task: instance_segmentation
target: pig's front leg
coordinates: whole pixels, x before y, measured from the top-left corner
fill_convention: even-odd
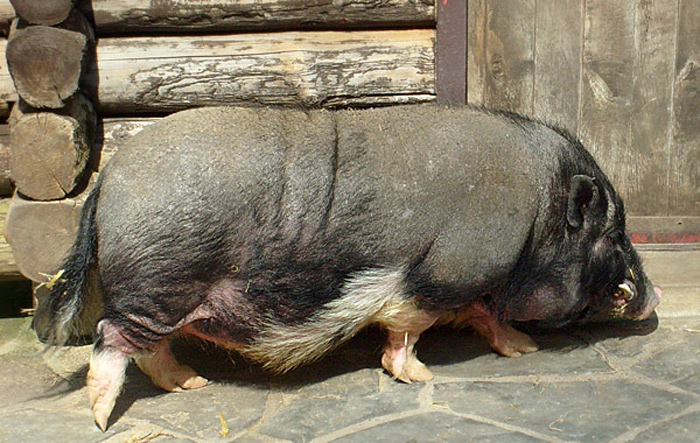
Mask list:
[[[403,307],[380,321],[389,333],[381,361],[383,367],[395,378],[406,383],[414,381],[427,381],[433,379],[433,375],[422,362],[418,360],[414,347],[418,340],[421,333],[433,325],[438,316],[417,309],[409,304],[410,308]]]
[[[134,360],[140,369],[152,379],[153,384],[169,392],[174,392],[189,389],[195,389],[203,387],[207,385],[208,381],[204,378],[198,375],[191,367],[178,363],[171,351],[169,341],[165,339],[155,345],[151,350],[143,352],[134,356]]]
[[[427,381],[433,378],[432,374],[423,363],[419,361],[415,354],[414,345],[419,340],[420,335],[416,333],[395,331],[389,330],[388,336],[381,362],[383,367],[393,376],[397,379],[406,383],[410,383],[413,381]]]
[[[458,313],[453,323],[458,327],[469,326],[486,338],[492,349],[504,356],[509,357],[519,357],[524,353],[529,353],[537,351],[539,347],[535,341],[527,335],[517,330],[505,323],[500,322],[486,307],[479,303],[476,303],[465,310]]]

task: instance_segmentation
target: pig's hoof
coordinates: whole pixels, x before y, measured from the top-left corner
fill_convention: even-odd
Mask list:
[[[208,384],[208,380],[200,376],[189,366],[177,364],[160,367],[146,364],[145,365],[141,359],[136,360],[138,367],[151,378],[153,384],[169,392],[176,392],[184,390],[195,389],[203,387]]]
[[[539,348],[538,344],[529,336],[515,329],[508,325],[502,325],[501,331],[497,334],[491,337],[490,344],[493,349],[503,356],[515,358],[520,356],[524,353],[531,353],[537,351]]]
[[[88,377],[88,394],[91,408],[95,422],[102,431],[106,431],[109,418],[114,407],[118,393],[118,389],[114,386],[89,376]]]
[[[404,365],[403,369],[403,373],[407,376],[409,380],[421,382],[426,381],[432,380],[434,377],[430,370],[421,362],[413,355],[411,359],[411,356]]]
[[[409,354],[405,359],[397,358],[393,358],[389,353],[385,353],[382,358],[382,366],[395,378],[405,383],[411,384],[414,380],[419,382],[432,380],[434,377],[430,370],[421,362],[417,358],[414,354]]]
[[[108,421],[124,381],[126,367],[128,366],[129,360],[127,356],[121,352],[109,349],[95,349],[90,360],[90,367],[87,377],[88,397],[95,422],[103,432],[107,429]]]
[[[174,392],[186,389],[195,389],[203,387],[208,384],[208,380],[198,375],[191,367],[179,364],[171,352],[167,341],[163,341],[157,345],[152,352],[143,354],[135,357],[135,362],[142,371],[151,378],[153,384],[167,391]]]

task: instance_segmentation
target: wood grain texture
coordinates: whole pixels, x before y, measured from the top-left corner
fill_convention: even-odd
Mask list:
[[[5,238],[10,245],[19,271],[26,277],[36,282],[43,282],[47,280],[42,274],[52,274],[56,272],[67,255],[75,239],[78,227],[81,209],[84,202],[84,197],[72,198],[49,202],[40,202],[24,199],[16,193],[12,199],[8,212],[5,228]]]
[[[94,49],[94,35],[90,25],[82,14],[74,9],[68,19],[60,24],[61,27],[35,26],[28,26],[20,20],[15,21],[6,50],[7,65],[18,94],[33,107],[58,109],[78,90],[82,74],[91,61]]]
[[[65,100],[77,91],[84,63],[87,46],[87,40],[84,35],[76,32],[44,26],[29,27],[8,43],[6,53],[8,64],[16,89],[21,97],[33,106],[37,107],[58,108],[62,107]]]
[[[6,117],[9,113],[10,106],[7,104],[9,103],[17,101],[17,95],[7,64],[6,57],[0,57],[0,117]],[[5,39],[0,39],[0,51],[2,54],[6,54],[7,42]]]
[[[434,26],[435,12],[434,0],[233,0],[94,0],[77,5],[94,19],[97,36],[152,33],[189,33],[260,30],[267,31],[289,29],[324,29]]]
[[[508,110],[532,115],[533,111],[534,62],[535,0],[515,0],[506,2],[487,2],[486,19],[485,54],[486,59],[484,104],[489,107]]]
[[[78,94],[66,102],[65,107],[56,112],[44,112],[30,107],[22,102],[14,107],[10,120],[11,171],[13,179],[18,189],[24,196],[37,200],[52,200],[62,198],[71,193],[78,185],[83,174],[94,138],[96,121],[95,113],[91,103],[84,95]]]
[[[567,129],[575,133],[578,129],[579,90],[580,82],[582,9],[582,2],[578,0],[537,0],[535,15],[535,29],[533,109],[534,116]]]
[[[2,234],[4,231],[5,225],[5,221],[10,203],[10,199],[0,199],[0,281],[13,281],[23,279],[17,267],[10,245],[7,242]]]
[[[97,62],[86,77],[87,89],[96,91],[98,109],[104,113],[169,112],[193,106],[251,104],[279,104],[313,106],[336,106],[418,102],[434,99],[435,85],[434,30],[408,30],[404,31],[298,32],[217,36],[101,39],[97,49]]]
[[[485,84],[486,68],[487,64],[486,60],[487,8],[487,0],[471,0],[467,2],[467,74],[467,101],[472,104],[479,105],[484,105],[485,101]]]
[[[630,2],[611,2],[603,0],[588,0],[586,4],[585,17],[582,88],[581,92],[579,132],[585,145],[594,155],[619,192],[626,198],[632,185],[630,164],[636,156],[635,149],[632,145],[629,130],[634,100],[635,29],[634,12],[634,4]]]
[[[16,15],[15,11],[9,0],[0,0],[0,36],[4,37],[6,38],[9,34],[10,27],[12,22]]]
[[[18,16],[31,24],[45,25],[49,26],[56,25],[67,19],[73,7],[74,0],[9,0],[14,8]]]
[[[700,0],[680,0],[678,34],[673,100],[673,140],[670,164],[670,214],[700,215]]]
[[[638,1],[635,6],[634,64],[632,68],[633,90],[633,100],[630,104],[629,145],[616,148],[628,151],[627,172],[626,204],[628,214],[639,216],[664,215],[669,214],[668,166],[670,151],[671,112],[674,71],[673,67],[675,54],[673,50],[678,22],[677,2]]]
[[[467,55],[466,51],[467,41],[467,4],[463,2],[456,2],[438,2],[438,6],[436,78],[436,89],[437,101],[443,103],[465,103],[467,98],[466,90],[467,84]]]

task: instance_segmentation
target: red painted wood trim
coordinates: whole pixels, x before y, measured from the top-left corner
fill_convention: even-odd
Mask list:
[[[657,233],[631,233],[630,237],[633,243],[639,244],[656,243],[700,243],[700,233],[669,233],[659,232]]]

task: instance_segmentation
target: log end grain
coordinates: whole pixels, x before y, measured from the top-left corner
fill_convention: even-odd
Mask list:
[[[74,0],[9,0],[14,8],[17,15],[31,24],[44,25],[50,26],[58,24],[66,20],[73,9]]]
[[[58,270],[73,244],[77,232],[82,205],[84,200],[82,197],[50,202],[42,202],[32,201],[15,194],[10,203],[5,228],[5,238],[11,247],[17,267],[22,275],[36,282],[46,282],[46,275],[52,275]]]
[[[29,106],[21,100],[14,108],[10,118],[10,166],[13,179],[22,194],[36,200],[50,200],[62,198],[73,191],[79,183],[84,171],[93,142],[96,123],[96,116],[90,100],[80,93],[67,102],[66,106],[55,113],[43,112]]]
[[[21,98],[31,105],[38,108],[59,108],[64,106],[64,101],[74,95],[78,89],[81,76],[87,62],[89,47],[89,38],[80,32],[42,26],[34,26],[24,29],[8,42],[6,55],[9,70],[17,91]]]
[[[48,113],[35,113],[23,117],[11,128],[11,165],[12,177],[19,191],[26,196],[38,200],[50,200],[62,198],[74,190],[84,170],[90,149],[84,129],[76,120],[71,117]]]

